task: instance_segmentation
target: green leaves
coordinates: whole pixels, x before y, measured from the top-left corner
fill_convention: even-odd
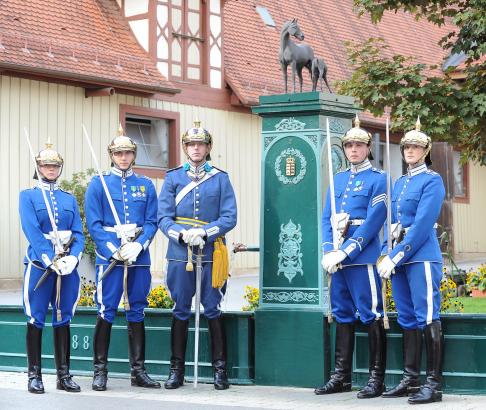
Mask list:
[[[446,141],[461,148],[463,161],[470,160],[486,166],[486,0],[414,0],[410,1],[390,0],[354,0],[355,6],[361,14],[368,13],[374,22],[379,22],[385,11],[404,11],[414,14],[417,19],[424,18],[437,25],[443,24],[447,19],[455,24],[454,29],[440,41],[440,45],[452,54],[464,53],[465,57],[460,79],[456,81],[451,78],[456,68],[451,66],[444,74],[436,65],[428,66],[402,55],[389,56],[388,48],[382,39],[372,38],[360,43],[346,43],[349,61],[354,71],[350,79],[338,82],[337,87],[340,93],[352,95],[361,103],[362,107],[376,116],[381,116],[388,107],[392,109],[392,129],[401,132],[413,128],[417,115],[420,115],[424,130],[435,140]]]

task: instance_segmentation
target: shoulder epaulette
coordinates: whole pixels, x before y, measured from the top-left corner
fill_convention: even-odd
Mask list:
[[[168,170],[167,169],[166,173],[172,172],[174,171],[182,168],[182,165]]]
[[[103,170],[102,175],[107,176],[111,174],[111,171],[107,170],[109,171],[104,171]]]
[[[429,169],[425,172],[432,175],[439,175],[438,173],[430,169]]]
[[[378,173],[383,174],[385,173],[385,171],[381,169],[373,167],[372,169],[373,171]]]

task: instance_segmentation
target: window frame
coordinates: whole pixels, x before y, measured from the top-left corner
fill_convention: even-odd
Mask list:
[[[167,120],[169,124],[169,162],[168,169],[134,165],[134,171],[151,178],[165,178],[165,175],[168,170],[179,165],[180,161],[180,143],[179,139],[180,125],[180,112],[168,111],[145,107],[141,107],[124,104],[120,104],[119,109],[119,119],[122,126],[125,130],[126,116],[135,115],[162,120]]]
[[[460,203],[469,204],[470,202],[470,198],[469,175],[469,163],[467,163],[462,165],[462,177],[463,181],[462,181],[464,189],[465,194],[463,195],[457,195],[454,191],[453,200],[456,203]],[[461,153],[460,152],[459,148],[454,147],[452,151]]]

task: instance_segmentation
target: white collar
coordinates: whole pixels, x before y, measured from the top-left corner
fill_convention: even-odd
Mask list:
[[[409,176],[414,176],[426,171],[428,169],[426,164],[425,163],[421,163],[423,164],[417,166],[413,168],[409,168],[407,174]]]
[[[205,171],[206,163],[207,163],[206,161],[202,164],[198,166],[196,166],[189,161],[188,162],[189,166],[189,170],[193,173],[197,175],[198,174]]]
[[[369,159],[365,159],[364,161],[356,165],[352,164],[351,165],[350,169],[352,173],[358,173],[369,169],[372,168],[372,164],[370,163]]]
[[[118,168],[114,166],[110,169],[113,174],[118,176],[122,178],[126,178],[129,177],[134,174],[133,170],[131,167],[125,171],[123,171]]]
[[[57,182],[48,182],[41,180],[38,183],[38,187],[44,190],[51,191],[58,190],[59,188]]]

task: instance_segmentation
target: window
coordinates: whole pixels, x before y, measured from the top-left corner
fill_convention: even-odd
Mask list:
[[[158,68],[162,75],[171,80],[202,84],[221,89],[223,85],[222,38],[222,0],[150,0],[124,0],[123,7],[124,14],[139,43],[154,57]]]
[[[256,10],[259,14],[262,20],[265,24],[266,26],[273,27],[275,28],[276,26],[274,21],[268,10],[265,7],[261,6],[256,6]]]
[[[126,134],[136,142],[137,146],[137,150],[136,167],[137,171],[150,177],[163,177],[166,170],[174,167],[178,164],[179,158],[179,113],[141,107],[137,107],[125,105],[120,105],[120,120],[125,130]]]
[[[469,202],[468,189],[468,164],[462,165],[460,163],[460,151],[453,150],[453,167],[454,189],[454,199],[458,202]]]

